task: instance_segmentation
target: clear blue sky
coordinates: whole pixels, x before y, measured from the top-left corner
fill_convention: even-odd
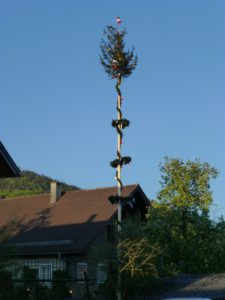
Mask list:
[[[115,82],[108,79],[99,62],[99,45],[104,25],[115,24],[115,17],[120,16],[128,32],[127,43],[129,47],[134,45],[139,59],[138,67],[131,77],[126,80],[122,87],[124,98],[123,112],[126,118],[130,119],[131,125],[125,132],[123,154],[132,156],[133,160],[131,166],[123,168],[124,184],[139,183],[150,198],[155,198],[160,188],[159,162],[166,156],[179,157],[185,160],[198,158],[209,163],[219,169],[220,175],[212,184],[215,202],[211,214],[213,218],[225,212],[225,90],[225,1],[213,0],[136,0],[102,0],[44,1],[0,0],[0,134],[0,138],[20,168],[32,170],[84,188],[91,188],[115,185],[114,170],[109,167],[109,161],[115,158],[117,136],[110,124],[112,119],[116,117],[116,93],[114,88]]]

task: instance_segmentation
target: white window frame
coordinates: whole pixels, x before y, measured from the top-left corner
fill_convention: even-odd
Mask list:
[[[105,282],[107,278],[106,266],[102,263],[99,263],[97,266],[97,283],[100,284]],[[103,268],[105,269],[102,269]]]
[[[84,272],[86,272],[87,275],[87,263],[81,262],[82,263],[77,263],[77,273],[76,271],[77,275],[77,280],[81,282],[84,282],[85,280]],[[85,268],[84,269],[82,272],[83,276],[79,276],[81,275],[81,268]]]
[[[9,270],[11,272],[13,280],[21,280],[23,277],[23,266],[18,264],[18,265],[16,264],[14,265],[12,265],[7,268],[7,270]]]
[[[38,271],[38,278],[41,280],[52,280],[52,264],[50,263],[41,263],[43,264],[39,264]],[[46,266],[50,267],[50,278],[43,278],[43,276],[40,276],[44,273],[41,273],[41,269],[42,267],[46,267]]]

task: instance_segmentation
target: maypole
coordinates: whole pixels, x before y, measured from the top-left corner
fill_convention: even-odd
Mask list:
[[[122,98],[120,90],[120,86],[122,82],[122,78],[120,75],[117,80],[116,89],[118,94],[117,99],[117,118],[116,122],[112,123],[112,126],[115,125],[118,134],[117,135],[117,160],[121,160],[121,154],[122,136],[122,131],[121,124],[120,124],[122,119],[121,102],[121,98]],[[119,198],[118,205],[118,210],[117,221],[118,231],[122,230],[121,229],[122,215],[122,207],[120,199],[122,192],[122,187],[123,187],[121,179],[121,166],[119,163],[117,166],[116,176],[117,184],[117,194]]]
[[[116,86],[117,96],[117,119],[112,120],[112,126],[116,129],[117,133],[117,158],[110,162],[111,167],[116,168],[117,194],[109,197],[109,201],[113,204],[118,204],[117,215],[117,230],[119,234],[121,230],[122,218],[122,209],[123,205],[127,203],[130,199],[126,197],[122,197],[123,184],[121,177],[121,172],[123,165],[129,164],[131,162],[131,158],[128,156],[121,156],[121,148],[123,140],[123,130],[130,125],[130,121],[124,118],[122,112],[121,108],[122,104],[122,94],[120,88],[123,79],[131,75],[137,64],[137,56],[134,56],[134,49],[126,51],[124,49],[125,46],[124,41],[124,37],[126,34],[126,30],[119,31],[119,27],[122,22],[118,16],[116,20],[118,26],[116,28],[112,26],[106,26],[104,33],[106,36],[106,40],[102,40],[100,47],[101,51],[100,61],[109,77],[117,80]],[[118,300],[122,300],[121,285],[121,279],[120,272],[118,272],[118,289],[117,293],[118,297]],[[120,254],[119,243],[118,246],[118,264],[120,260]]]

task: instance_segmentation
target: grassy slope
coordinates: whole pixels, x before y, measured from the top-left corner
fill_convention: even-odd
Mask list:
[[[11,178],[1,179],[0,182],[0,198],[12,198],[25,195],[33,195],[38,194],[49,193],[50,183],[50,182],[54,181],[54,179],[41,175],[31,171],[22,171],[20,177],[16,178]],[[78,187],[62,183],[62,191],[66,191],[71,190],[78,189]]]

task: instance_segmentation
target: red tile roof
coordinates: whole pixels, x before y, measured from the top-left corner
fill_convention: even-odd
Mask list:
[[[115,187],[103,188],[88,190],[78,190],[67,192],[60,197],[55,204],[50,204],[50,195],[48,194],[33,196],[20,197],[15,199],[0,200],[0,227],[2,231],[7,230],[12,238],[11,241],[19,244],[22,252],[36,251],[45,252],[61,249],[65,249],[65,251],[81,251],[109,222],[113,217],[117,210],[117,206],[112,204],[108,201],[108,197],[116,193],[117,190]],[[123,197],[131,196],[138,190],[143,193],[139,185],[129,185],[124,187],[123,192]]]

